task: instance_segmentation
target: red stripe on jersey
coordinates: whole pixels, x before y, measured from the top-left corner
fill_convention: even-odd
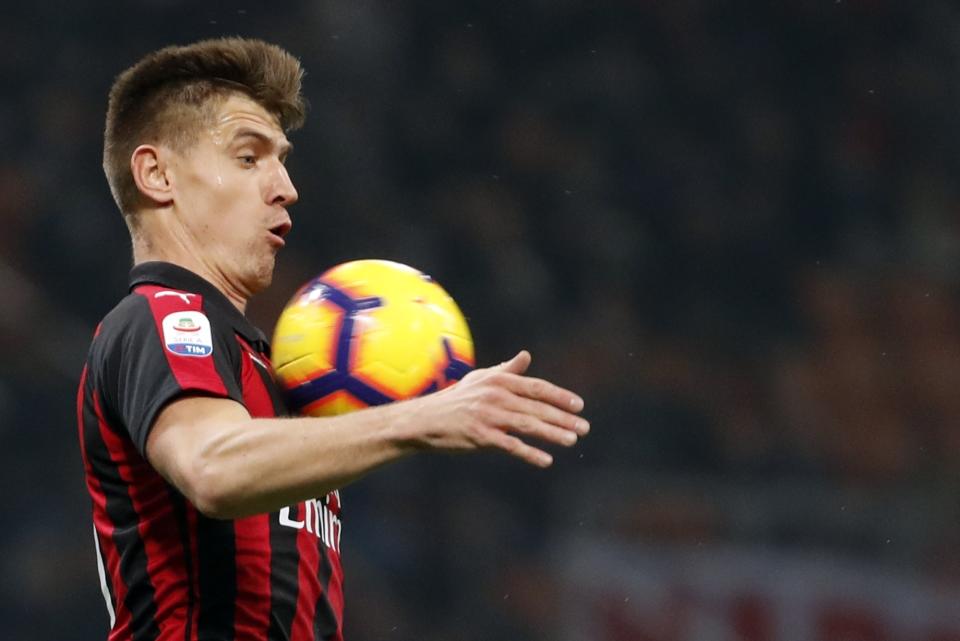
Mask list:
[[[254,357],[269,372],[269,362],[265,355],[257,353],[249,344],[238,336],[237,340],[241,347],[242,358],[241,379],[242,394],[245,406],[252,417],[256,418],[275,417],[276,415],[272,399],[254,365]]]
[[[176,354],[167,347],[164,332],[163,321],[168,315],[187,311],[202,312],[202,295],[151,285],[144,285],[133,290],[147,299],[155,322],[159,338],[163,344],[163,350],[171,370],[181,388],[186,391],[207,391],[214,394],[226,396],[228,392],[216,370],[212,353],[205,356],[196,356]]]
[[[198,512],[190,501],[183,499],[186,515],[190,561],[190,565],[193,569],[190,588],[191,592],[192,610],[189,623],[191,632],[189,641],[198,641],[198,633],[200,606],[198,597],[200,593],[199,578],[199,559],[197,535],[197,524]]]
[[[190,579],[185,569],[186,553],[180,540],[177,521],[169,495],[169,489],[165,481],[139,454],[129,439],[123,439],[112,430],[103,415],[98,396],[94,391],[93,405],[99,424],[100,435],[121,478],[126,484],[132,507],[138,518],[137,528],[146,556],[148,578],[154,589],[155,619],[160,626],[160,639],[183,639],[188,603],[182,598],[190,593]],[[114,579],[120,576],[119,567]]]
[[[115,622],[108,639],[114,641],[128,637],[132,623],[132,613],[126,605],[127,589],[120,567],[120,554],[114,539],[115,527],[107,512],[106,496],[89,460],[85,459],[87,483],[93,502],[93,520],[96,532],[99,537],[100,548],[103,558],[105,574],[109,576],[113,590],[113,605],[115,613]],[[98,425],[98,429],[102,430],[102,426]]]
[[[81,373],[77,402],[77,408],[81,455],[85,470],[86,482],[92,501],[93,520],[102,558],[105,573],[110,579],[113,593],[112,597],[115,620],[110,636],[111,641],[129,633],[129,628],[131,621],[131,612],[123,605],[126,595],[127,589],[120,572],[120,556],[113,538],[114,526],[106,512],[106,497],[99,480],[87,455],[85,433],[85,424],[83,413],[88,369],[86,365]]]
[[[108,639],[114,641],[129,638],[132,621],[130,610],[125,606],[127,588],[120,572],[120,556],[113,539],[114,527],[104,508],[94,507],[93,519],[100,546],[100,550],[103,557],[104,571],[110,578],[113,590],[113,606],[115,614],[115,622]],[[96,484],[99,491],[99,484],[93,480]]]
[[[298,573],[299,590],[294,619],[292,625],[290,641],[314,641],[314,619],[316,615],[316,605],[322,591],[318,578],[318,571],[320,560],[320,553],[317,536],[305,527],[298,532],[297,542],[300,558]],[[309,512],[304,515],[304,520],[308,518]],[[322,509],[318,503],[316,510]]]
[[[83,413],[85,389],[88,370],[88,366],[85,365],[81,374],[76,403],[77,418],[81,456],[85,468],[88,473],[87,478],[91,478],[89,473],[92,469],[89,464],[85,446]]]
[[[269,514],[264,514],[238,519],[234,522],[236,578],[237,588],[235,616],[235,639],[266,639],[270,623],[271,585],[271,560]]]
[[[270,623],[271,579],[270,514],[264,514],[236,520],[234,525],[236,545],[237,592],[235,618],[236,638],[247,638],[266,639]],[[242,352],[241,385],[244,404],[252,417],[274,417],[273,404],[260,378],[250,357],[251,348],[238,337]]]
[[[335,637],[336,641],[343,641],[343,619],[344,605],[343,582],[343,571],[339,554],[332,553],[328,555],[332,568],[332,572],[327,591],[327,597],[332,609],[338,618],[337,625],[337,633]],[[336,533],[338,540],[340,534],[338,530]]]
[[[335,641],[343,641],[343,616],[344,604],[343,581],[343,572],[340,555],[340,543],[342,523],[339,518],[330,523],[330,539],[335,551],[328,551],[327,555],[330,563],[331,572],[327,587],[327,599],[337,619],[337,631]],[[326,496],[327,507],[335,516],[340,517],[342,509],[340,496],[338,490],[330,493]]]

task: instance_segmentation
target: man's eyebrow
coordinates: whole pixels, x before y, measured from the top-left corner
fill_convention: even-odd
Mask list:
[[[236,142],[242,138],[248,137],[252,137],[269,146],[275,145],[275,139],[257,130],[244,128],[237,131],[233,137],[233,142]],[[285,141],[279,144],[279,149],[280,155],[287,155],[293,151],[293,144],[288,141]]]

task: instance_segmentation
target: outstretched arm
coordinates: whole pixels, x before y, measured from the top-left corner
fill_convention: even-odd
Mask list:
[[[161,410],[146,441],[146,454],[152,465],[203,513],[216,518],[232,518],[274,510],[337,489],[379,467],[421,450],[460,452],[496,448],[542,468],[553,463],[549,454],[525,441],[528,437],[569,447],[590,430],[587,421],[578,416],[584,403],[577,395],[544,380],[523,376],[530,363],[530,354],[525,351],[497,367],[475,370],[454,386],[428,396],[328,418],[293,418],[253,419],[241,404],[224,398],[188,397],[176,400]]]

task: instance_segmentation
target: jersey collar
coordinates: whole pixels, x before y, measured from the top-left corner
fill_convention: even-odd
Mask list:
[[[224,294],[211,283],[200,276],[182,267],[171,263],[156,261],[149,261],[134,266],[130,272],[129,285],[131,291],[137,286],[145,284],[153,284],[184,291],[197,293],[203,296],[205,302],[214,305],[219,315],[228,320],[235,330],[256,348],[264,353],[269,353],[268,343],[263,332],[253,325],[227,298]]]

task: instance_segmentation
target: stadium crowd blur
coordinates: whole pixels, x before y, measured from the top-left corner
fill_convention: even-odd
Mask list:
[[[417,458],[380,472],[345,491],[348,634],[353,639],[556,639],[562,582],[551,558],[557,541],[580,536],[614,545],[734,545],[750,550],[796,550],[854,560],[889,572],[914,571],[950,586],[960,584],[960,187],[960,8],[945,0],[794,0],[772,3],[550,1],[436,3],[339,0],[211,7],[182,0],[140,0],[89,5],[59,1],[6,6],[0,25],[0,140],[9,152],[0,158],[0,474],[6,527],[0,531],[0,611],[7,640],[102,639],[108,621],[101,602],[76,439],[74,396],[79,368],[95,324],[123,293],[130,260],[127,236],[100,170],[102,118],[112,77],[153,47],[218,35],[252,35],[277,42],[303,58],[310,115],[289,164],[301,198],[273,288],[253,304],[250,314],[269,332],[280,307],[303,281],[336,262],[363,257],[392,258],[430,272],[454,295],[469,318],[482,364],[498,362],[522,346],[533,351],[535,372],[583,393],[595,431],[544,474],[498,456]]]

